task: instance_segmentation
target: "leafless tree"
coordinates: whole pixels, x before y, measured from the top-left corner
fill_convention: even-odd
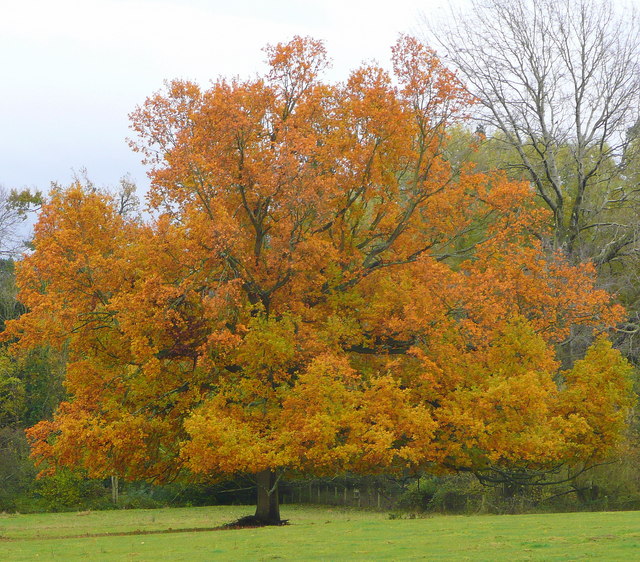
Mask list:
[[[576,260],[593,259],[599,266],[637,253],[639,198],[635,183],[627,180],[626,168],[634,165],[638,143],[628,132],[638,128],[640,104],[640,29],[633,11],[616,11],[609,0],[473,0],[471,9],[450,19],[447,25],[427,23],[431,42],[439,43],[444,56],[458,71],[479,101],[478,119],[493,141],[503,144],[506,167],[527,177],[553,214],[555,230],[554,246]]]

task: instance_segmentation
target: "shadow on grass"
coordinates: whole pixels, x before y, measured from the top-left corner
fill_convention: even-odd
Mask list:
[[[52,536],[42,536],[18,538],[5,537],[0,535],[0,542],[11,542],[49,540],[69,539],[92,538],[120,536],[135,536],[182,533],[221,531],[239,529],[289,525],[288,520],[284,520],[274,523],[267,523],[258,519],[253,515],[242,517],[237,520],[220,526],[212,527],[182,528],[175,529],[171,528],[154,530],[141,530],[114,532],[76,534]]]

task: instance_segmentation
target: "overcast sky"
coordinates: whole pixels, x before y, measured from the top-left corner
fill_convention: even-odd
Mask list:
[[[332,79],[344,79],[361,61],[374,59],[388,67],[389,49],[400,32],[415,33],[420,30],[420,16],[441,17],[449,11],[447,0],[318,0],[0,0],[0,184],[7,188],[35,188],[46,190],[53,180],[67,185],[77,171],[86,168],[91,179],[100,186],[115,185],[120,177],[128,173],[144,191],[148,183],[144,169],[125,141],[130,132],[128,114],[150,94],[161,88],[165,79],[182,78],[194,80],[205,86],[219,75],[248,77],[264,70],[264,54],[261,50],[266,44],[289,40],[294,35],[309,35],[324,40],[333,62]]]

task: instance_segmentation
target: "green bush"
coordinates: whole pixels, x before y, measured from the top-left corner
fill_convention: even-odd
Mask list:
[[[18,510],[18,498],[28,493],[34,481],[36,470],[28,456],[28,447],[24,433],[21,429],[9,427],[0,428],[0,481],[2,485],[0,489],[0,511],[12,512]]]
[[[40,500],[47,511],[64,511],[86,509],[103,509],[111,507],[110,492],[100,481],[86,479],[82,475],[67,469],[59,469],[53,475],[44,477],[35,482],[34,493],[35,498]]]
[[[441,485],[441,479],[434,476],[423,476],[408,485],[405,492],[401,497],[399,503],[399,507],[410,510],[429,511],[431,503],[438,490]]]

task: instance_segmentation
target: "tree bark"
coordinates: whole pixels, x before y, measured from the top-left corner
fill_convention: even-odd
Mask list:
[[[278,487],[278,475],[274,472],[267,469],[256,474],[257,492],[257,505],[255,515],[256,519],[267,524],[281,524]]]

